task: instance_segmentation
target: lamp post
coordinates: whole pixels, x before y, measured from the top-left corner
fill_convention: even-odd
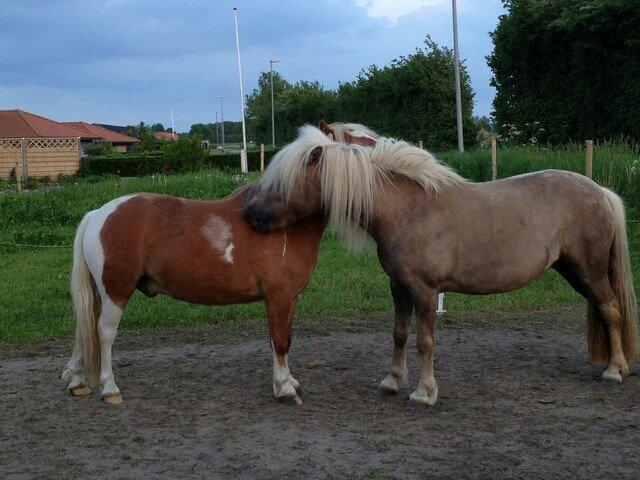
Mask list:
[[[220,110],[221,116],[221,127],[222,147],[222,153],[224,153],[225,147],[225,141],[224,120],[223,99],[227,98],[227,95],[224,95],[220,96],[220,102],[221,112]]]
[[[280,61],[276,59],[269,59],[270,66],[271,96],[271,112],[272,134],[272,146],[274,149],[276,145],[275,142],[275,125],[274,102],[274,96],[273,73],[273,65]]]
[[[246,132],[245,121],[245,112],[242,76],[242,69],[240,53],[239,38],[237,15],[237,7],[233,7],[236,39],[238,69],[239,83],[242,123],[243,147],[241,154],[241,170],[243,173],[248,171],[247,158]]]
[[[216,110],[215,114],[216,120],[215,127],[216,125],[216,149],[218,148],[219,144],[219,126],[218,117],[218,113]]]
[[[457,7],[456,0],[452,0],[453,31],[454,49],[454,61],[455,81],[456,103],[457,130],[458,142],[458,151],[462,154],[464,151],[463,129],[462,120],[462,107],[461,90],[460,67],[459,55],[458,36]]]

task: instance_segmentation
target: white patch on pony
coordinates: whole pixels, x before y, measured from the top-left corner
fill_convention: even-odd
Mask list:
[[[287,246],[287,235],[285,232],[284,237],[284,238],[282,250],[282,258],[284,258],[286,254]]]
[[[232,253],[234,246],[232,242],[232,235],[231,226],[221,218],[213,214],[202,228],[203,233],[213,247],[222,254],[222,258],[228,263],[233,263],[234,259]]]
[[[234,248],[234,244],[232,243],[226,247],[223,257],[228,263],[233,263],[233,261],[234,261],[232,252]]]
[[[291,376],[288,365],[288,355],[284,355],[284,365],[281,365],[278,361],[278,356],[273,345],[273,341],[271,343],[273,354],[273,387],[275,398],[288,397],[293,397],[297,395],[295,388],[299,383]]]

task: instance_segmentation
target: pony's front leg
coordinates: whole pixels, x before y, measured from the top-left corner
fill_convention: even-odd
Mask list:
[[[273,390],[276,398],[281,399],[297,398],[297,394],[296,390],[299,386],[299,382],[292,376],[289,370],[288,357],[288,353],[291,343],[292,328],[295,305],[295,299],[287,295],[277,295],[265,299],[266,306],[269,325],[269,331],[273,355]]]
[[[391,280],[390,286],[394,304],[395,314],[395,321],[393,335],[394,345],[393,356],[387,375],[380,384],[380,388],[386,392],[395,393],[406,388],[407,384],[406,349],[406,345],[408,334],[408,329],[413,313],[413,304],[410,292],[396,281]]]
[[[432,405],[436,403],[438,392],[438,387],[434,377],[433,366],[433,354],[435,343],[434,339],[437,299],[437,292],[430,290],[421,292],[420,298],[414,298],[416,309],[417,335],[417,348],[422,358],[423,364],[419,382],[417,388],[410,396],[410,400],[414,402],[428,405]]]

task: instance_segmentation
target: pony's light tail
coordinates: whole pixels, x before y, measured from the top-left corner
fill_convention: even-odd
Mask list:
[[[613,216],[615,231],[609,259],[609,280],[614,294],[620,305],[622,349],[628,362],[638,355],[638,320],[637,303],[630,263],[626,229],[625,209],[623,202],[618,195],[607,189],[603,189],[609,203]],[[595,305],[589,304],[589,356],[592,361],[600,363],[608,362],[610,351],[607,335],[604,330],[604,325]]]
[[[95,283],[84,256],[83,240],[87,225],[92,213],[88,212],[80,223],[76,233],[74,244],[73,265],[71,279],[71,290],[76,318],[76,339],[82,345],[83,353],[83,370],[92,380],[95,384],[99,384],[100,356],[99,336],[97,329]]]

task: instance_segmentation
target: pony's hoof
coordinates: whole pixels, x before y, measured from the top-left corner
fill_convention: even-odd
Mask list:
[[[289,376],[288,381],[293,387],[296,391],[297,391],[300,386],[300,384],[295,378],[290,375]]]
[[[618,382],[622,382],[622,375],[617,370],[615,371],[605,370],[602,375],[602,379],[609,380]]]
[[[437,399],[438,393],[438,389],[436,384],[432,389],[432,392],[430,393],[419,387],[410,395],[409,400],[416,403],[431,406],[435,404]]]
[[[90,394],[91,393],[91,389],[89,387],[85,386],[78,386],[69,389],[72,395],[77,396],[86,396]]]
[[[108,404],[113,405],[119,405],[123,403],[123,399],[121,394],[117,393],[119,394],[114,394],[105,396],[103,397],[103,401]]]
[[[279,386],[274,383],[273,387],[274,389],[274,394],[278,399],[283,398],[289,397],[293,397],[297,396],[296,390],[292,384],[288,381],[286,381]]]
[[[301,398],[297,395],[293,396],[281,397],[278,397],[278,402],[285,405],[294,406],[303,404],[303,402]]]
[[[380,392],[387,395],[391,395],[396,394],[402,390],[403,388],[402,382],[399,381],[399,379],[391,375],[387,375],[381,382],[379,385]]]

